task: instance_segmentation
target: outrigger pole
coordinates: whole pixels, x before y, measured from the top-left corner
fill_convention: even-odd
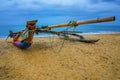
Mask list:
[[[38,32],[49,33],[56,34],[62,36],[63,40],[64,39],[75,41],[73,40],[77,41],[75,40],[89,43],[91,43],[99,41],[99,39],[86,39],[81,35],[80,35],[73,33],[68,32],[70,31],[64,32],[65,31],[61,32],[51,31],[51,28],[67,27],[68,26],[75,27],[79,25],[86,24],[98,23],[105,22],[115,21],[115,16],[111,16],[113,17],[101,18],[99,18],[91,20],[77,21],[72,21],[68,23],[61,24],[50,26],[44,26],[40,28],[37,28],[36,30],[37,34]],[[71,38],[70,39],[68,35],[70,35],[78,37],[78,39]]]
[[[89,20],[79,21],[74,21],[74,25],[73,23],[68,23],[70,24],[67,23],[55,25],[46,27],[47,28],[49,29],[54,28],[62,27],[69,26],[76,26],[80,25],[85,24],[97,23],[106,22],[115,21],[115,16],[111,16],[113,17],[103,18],[98,18],[93,20]]]

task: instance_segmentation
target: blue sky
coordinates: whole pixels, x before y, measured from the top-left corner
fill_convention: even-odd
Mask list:
[[[36,19],[39,20],[37,24],[40,25],[51,25],[61,23],[65,23],[70,21],[71,20],[81,20],[94,19],[98,17],[103,17],[116,16],[116,21],[114,22],[109,23],[105,23],[103,24],[110,25],[120,25],[120,0],[0,0],[1,3],[0,8],[0,25],[25,25],[27,20],[32,20]]]

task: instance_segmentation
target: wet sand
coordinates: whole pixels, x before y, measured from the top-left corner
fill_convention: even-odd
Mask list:
[[[101,40],[96,43],[92,43],[94,44],[89,43],[77,42],[69,41],[65,41],[64,45],[62,49],[58,54],[56,50],[59,50],[59,44],[55,44],[51,46],[53,46],[53,48],[51,48],[48,38],[34,38],[33,43],[33,44],[30,48],[26,50],[22,50],[12,45],[9,41],[5,41],[5,39],[0,39],[0,80],[120,80],[120,34],[104,34],[100,35],[85,35],[86,38],[97,38]],[[57,39],[56,42],[59,41],[61,39]],[[55,40],[52,42],[55,43]]]

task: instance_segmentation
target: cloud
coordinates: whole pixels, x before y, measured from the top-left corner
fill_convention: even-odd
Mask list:
[[[89,11],[107,11],[120,10],[120,5],[117,4],[112,2],[101,2],[103,1],[93,4],[95,3],[92,3],[87,5],[86,10]],[[91,5],[92,5],[92,6],[91,7]]]
[[[65,10],[70,9],[72,10],[73,9],[85,11],[105,11],[116,10],[120,10],[119,7],[120,9],[120,5],[118,3],[119,0],[115,0],[113,3],[111,0],[110,1],[104,0],[19,0],[21,1],[15,0],[1,0],[2,5],[1,3],[0,8],[1,10],[8,9],[25,9],[23,10],[27,9],[36,10],[41,10],[50,8],[55,9],[61,9]]]

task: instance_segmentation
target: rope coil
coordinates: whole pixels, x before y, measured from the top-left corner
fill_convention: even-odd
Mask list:
[[[77,22],[75,21],[71,21],[67,24],[71,25],[69,24],[73,24],[70,26],[74,27],[78,26]]]

